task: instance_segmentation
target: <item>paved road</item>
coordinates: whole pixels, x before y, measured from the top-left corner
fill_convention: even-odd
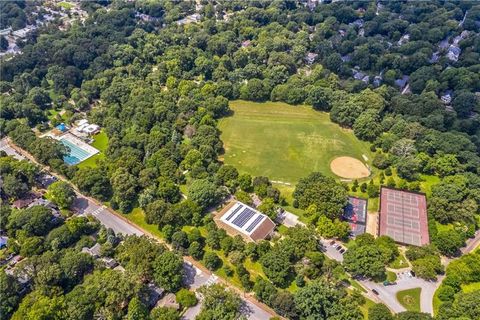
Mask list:
[[[99,205],[85,197],[79,193],[77,193],[77,197],[73,205],[72,209],[77,213],[81,215],[91,215],[97,218],[105,227],[113,229],[117,233],[121,233],[127,235],[135,235],[140,236],[145,234],[142,230],[136,227],[112,213],[111,213],[107,207]]]
[[[0,151],[4,151],[8,154],[6,155],[12,156],[18,160],[23,160],[26,158],[21,155],[14,149],[10,146],[5,138],[1,140],[0,141]]]
[[[397,292],[409,289],[417,288],[421,288],[420,306],[422,312],[433,314],[433,295],[443,279],[444,278],[439,278],[439,280],[435,282],[426,281],[419,278],[406,276],[406,273],[401,273],[397,279],[397,285],[387,286],[369,281],[361,281],[361,283],[371,291],[373,289],[377,290],[379,293],[378,297],[390,308],[397,313],[407,310],[397,301],[396,296]]]
[[[219,282],[219,279],[216,275],[205,272],[186,261],[184,264],[185,276],[185,280],[186,284],[189,285],[192,290],[195,290],[204,285],[208,286]],[[270,319],[272,315],[247,299],[243,299],[244,304],[242,308],[242,312],[248,319],[255,320],[263,320]],[[184,319],[195,319],[196,315],[200,312],[201,306],[201,300],[202,298],[200,294],[197,294],[199,301],[198,305],[194,307],[188,309],[183,316]]]
[[[327,240],[323,239],[320,241],[323,247],[323,251],[325,255],[331,259],[336,260],[340,262],[343,262],[343,255],[332,246],[330,244],[331,240]],[[336,241],[337,244],[340,242]]]
[[[76,191],[77,196],[72,209],[79,214],[94,215],[106,228],[112,228],[115,232],[130,235],[134,234],[139,236],[144,235],[151,236],[125,219],[123,219],[108,208],[89,198]],[[184,268],[186,276],[185,279],[194,291],[203,285],[207,285],[219,282],[218,277],[205,270],[202,270],[191,263],[187,257],[185,257]],[[250,320],[262,320],[269,319],[275,315],[267,310],[259,306],[257,301],[252,302],[253,298],[244,295],[241,297],[244,302],[244,307],[243,312]],[[34,162],[33,157],[25,152],[21,155],[9,145],[5,138],[0,141],[0,150],[4,150],[8,154],[20,159],[27,159]],[[57,175],[52,172],[51,173],[58,178],[65,179]],[[192,313],[196,312],[193,309]]]
[[[462,254],[465,254],[469,253],[475,249],[480,245],[480,231],[477,231],[474,238],[473,239],[469,239],[468,238],[466,247],[462,248],[461,247]]]
[[[293,227],[297,225],[305,226],[305,224],[299,220],[298,216],[292,213],[287,211],[283,211],[282,213],[279,213],[277,219],[279,222],[287,227]]]

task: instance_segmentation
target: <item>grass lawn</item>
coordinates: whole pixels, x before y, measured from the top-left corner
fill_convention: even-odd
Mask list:
[[[401,305],[405,307],[408,311],[415,311],[420,312],[420,298],[421,288],[412,288],[414,289],[410,289],[397,292],[397,296],[396,294],[397,299]]]
[[[353,287],[362,292],[367,293],[368,291],[355,280],[351,279],[349,279],[349,281],[352,287]]]
[[[53,109],[49,109],[48,111],[47,118],[50,120],[54,119],[59,112],[58,110]]]
[[[440,300],[438,296],[439,290],[442,286],[441,284],[437,289],[434,294],[433,301],[433,315],[438,315],[438,311],[440,306],[443,302]]]
[[[69,10],[73,8],[74,6],[73,4],[68,2],[62,1],[63,2],[59,2],[58,5],[63,8],[67,10]]]
[[[338,156],[348,156],[363,160],[362,155],[372,158],[368,143],[358,140],[351,130],[345,130],[330,121],[328,113],[315,111],[310,106],[293,106],[283,103],[272,102],[262,103],[255,103],[238,100],[230,102],[230,108],[234,111],[234,115],[221,120],[219,125],[226,152],[224,156],[225,163],[236,166],[240,172],[245,172],[255,176],[266,176],[273,180],[294,183],[314,171],[318,171],[330,176],[335,176],[330,170],[330,162]]]
[[[408,267],[409,265],[406,259],[403,254],[400,254],[395,260],[390,263],[388,267],[392,268],[393,269],[400,269]]]
[[[93,140],[92,146],[99,150],[100,152],[93,156],[83,161],[77,165],[80,168],[91,167],[93,168],[97,166],[97,160],[104,159],[105,157],[104,150],[105,152],[108,146],[108,139],[107,134],[103,131],[101,131],[101,132],[93,136]]]
[[[108,138],[107,134],[103,131],[101,131],[101,132],[93,136],[94,142],[93,140],[92,146],[102,152],[106,151],[106,150],[108,146]]]
[[[475,291],[480,290],[480,282],[473,282],[473,283],[461,285],[462,291],[466,293],[472,292]]]
[[[397,280],[397,276],[396,273],[389,271],[386,272],[387,280],[387,281],[392,282],[396,281]]]
[[[452,230],[454,227],[454,225],[452,224],[442,224],[438,222],[436,222],[437,231],[439,232],[448,231]]]
[[[160,238],[164,237],[163,233],[158,229],[157,225],[150,224],[146,223],[144,217],[146,216],[141,208],[134,208],[131,212],[127,214],[123,214],[124,217],[138,226],[143,229]]]
[[[366,302],[362,305],[360,307],[361,312],[363,313],[364,319],[368,319],[368,309],[372,306],[376,304],[375,302],[367,298],[365,298],[366,300]]]
[[[298,288],[297,284],[295,280],[293,280],[290,285],[290,286],[286,288],[286,292],[287,291],[293,294],[297,291],[298,291],[299,287]]]

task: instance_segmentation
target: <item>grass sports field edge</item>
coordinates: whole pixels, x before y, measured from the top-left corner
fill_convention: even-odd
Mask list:
[[[241,172],[249,173],[254,176],[266,176],[273,180],[288,184],[295,184],[298,180],[314,171],[318,171],[326,175],[338,178],[330,169],[330,164],[333,159],[342,156],[347,156],[363,161],[363,154],[369,159],[368,163],[372,159],[369,143],[357,139],[351,130],[345,129],[330,121],[328,113],[313,110],[310,106],[294,106],[278,102],[257,103],[240,100],[229,101],[234,115],[219,120],[219,126],[225,149],[223,157],[224,162],[235,166]]]

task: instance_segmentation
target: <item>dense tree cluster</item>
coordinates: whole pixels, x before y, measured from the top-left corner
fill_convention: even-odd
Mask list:
[[[439,309],[438,318],[442,320],[445,319],[454,318],[477,319],[480,315],[478,305],[480,298],[480,290],[474,290],[467,293],[462,291],[461,286],[480,281],[480,253],[476,251],[451,262],[446,269],[446,277],[439,288],[436,294],[442,302]]]
[[[347,192],[345,188],[336,182],[333,178],[325,176],[318,172],[311,174],[307,177],[300,180],[297,185],[293,194],[295,200],[295,204],[300,208],[312,212],[314,215],[313,219],[317,219],[322,215],[332,219],[340,217],[347,202]]]
[[[70,179],[80,190],[127,214],[139,207],[145,212],[146,222],[157,225],[176,253],[141,238],[127,238],[120,246],[112,232],[103,231],[105,255],[115,257],[133,277],[98,268],[83,260],[84,269],[74,278],[62,264],[62,254],[79,254],[77,246],[97,227],[87,219],[52,220],[42,207],[14,210],[2,205],[0,224],[15,241],[15,251],[42,266],[34,276],[34,289],[21,301],[6,293],[17,286],[11,278],[1,279],[7,288],[1,311],[10,314],[19,306],[15,318],[35,318],[38,311],[42,317],[104,318],[146,317],[141,293],[146,281],[153,281],[171,291],[181,289],[181,254],[188,254],[212,270],[222,269],[228,276],[237,275],[243,286],[287,318],[360,318],[357,302],[334,282],[342,268],[327,259],[319,251],[315,230],[295,228],[276,241],[245,244],[241,239],[228,237],[205,213],[231,194],[250,204],[252,192],[263,202],[259,208],[274,219],[282,197],[267,177],[251,177],[218,160],[224,150],[217,124],[218,119],[230,114],[228,100],[275,101],[311,105],[316,110],[329,111],[332,121],[352,130],[358,138],[371,142],[376,155],[372,163],[389,176],[393,170],[413,189],[418,189],[421,175],[437,175],[443,182],[433,187],[429,210],[432,241],[443,255],[454,255],[478,225],[480,184],[478,176],[480,167],[479,100],[475,92],[480,91],[478,24],[480,9],[475,3],[425,2],[372,2],[324,3],[312,10],[294,1],[219,1],[202,3],[200,22],[189,24],[182,20],[196,11],[194,1],[81,2],[90,17],[65,31],[47,27],[40,37],[28,38],[22,54],[1,62],[0,130],[37,159]],[[344,238],[348,235],[347,225],[338,219],[347,201],[347,188],[319,173],[313,173],[299,182],[294,193],[295,206],[304,210],[312,225],[322,236]],[[35,135],[63,121],[69,124],[85,116],[102,127],[109,140],[105,156],[89,169],[66,165],[62,160],[68,149],[57,141]],[[358,237],[345,255],[345,269],[355,276],[377,278],[385,274],[385,265],[399,254],[390,238]],[[5,197],[12,201],[28,193],[37,170],[25,162],[13,163],[2,159],[0,163]],[[239,300],[215,285],[206,296],[199,319],[238,318]],[[437,251],[426,248],[408,251],[415,270],[424,278],[434,278],[440,270]],[[1,2],[0,25],[21,28],[27,23],[22,11],[28,2]],[[71,204],[72,192],[54,184],[48,192],[53,201],[65,209]],[[268,280],[255,279],[244,266],[246,261],[260,264]],[[475,294],[452,302],[453,317],[464,315],[465,305],[460,301],[474,301]],[[154,309],[149,316],[155,319],[176,319],[179,315],[170,310]],[[457,62],[447,58],[447,52],[452,44],[462,50]],[[360,185],[372,198],[378,196],[378,184]],[[283,289],[295,281],[300,288],[294,296]],[[452,101],[446,106],[439,97],[452,90]],[[436,231],[436,222],[453,225],[453,229]],[[406,88],[397,80],[410,76]],[[182,196],[179,185],[186,185],[189,191]],[[411,313],[403,313],[397,319],[409,319]]]
[[[444,269],[442,265],[439,253],[437,249],[432,245],[421,247],[410,247],[406,252],[406,256],[412,264],[412,270],[415,272],[416,276],[422,278],[426,280],[436,280],[438,273],[443,273]]]
[[[355,277],[376,279],[377,280],[381,280],[385,275],[385,265],[394,260],[399,254],[398,248],[393,240],[387,236],[381,236],[376,239],[371,235],[366,233],[361,235],[356,238],[354,243],[344,255],[344,265],[347,271],[351,273]]]

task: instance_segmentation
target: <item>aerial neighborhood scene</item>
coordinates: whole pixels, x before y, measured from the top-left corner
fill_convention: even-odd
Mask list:
[[[152,320],[278,320],[480,320],[480,2],[472,0],[360,0],[5,0],[0,2],[0,319],[67,320],[101,319]]]

